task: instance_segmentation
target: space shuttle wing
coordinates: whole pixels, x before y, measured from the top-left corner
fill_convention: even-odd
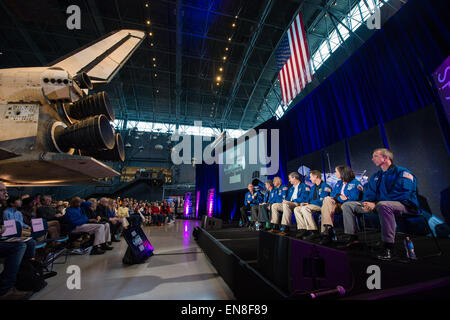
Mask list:
[[[145,32],[137,30],[123,29],[109,34],[102,38],[50,64],[53,67],[60,67],[69,72],[73,76],[84,71],[89,76],[93,85],[105,84],[109,82],[126,62],[142,42],[145,37]]]

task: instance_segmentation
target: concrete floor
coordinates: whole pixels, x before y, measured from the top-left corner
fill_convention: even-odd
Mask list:
[[[105,300],[120,299],[133,299],[137,300],[146,299],[155,300],[202,299],[235,299],[231,291],[193,239],[191,230],[201,222],[189,220],[178,220],[173,224],[159,227],[155,226],[143,228],[155,250],[154,255],[142,264],[127,266],[123,265],[121,260],[128,246],[122,237],[120,243],[113,243],[114,250],[98,256],[82,255],[71,255],[65,265],[55,265],[54,270],[59,273],[54,277],[47,279],[48,286],[32,296],[31,300],[53,300],[84,299],[88,300],[97,299]],[[68,290],[66,283],[70,274],[65,272],[70,265],[78,265],[81,270],[81,289]]]

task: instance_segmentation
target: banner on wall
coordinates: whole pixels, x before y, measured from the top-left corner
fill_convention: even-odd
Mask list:
[[[433,74],[433,78],[438,91],[439,96],[445,112],[447,120],[450,124],[450,55],[437,69]]]

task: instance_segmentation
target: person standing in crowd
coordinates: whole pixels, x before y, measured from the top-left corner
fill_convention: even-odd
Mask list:
[[[294,209],[294,212],[297,223],[297,227],[300,232],[295,236],[304,240],[312,240],[317,236],[318,232],[316,224],[314,220],[313,213],[321,210],[323,199],[331,194],[332,188],[327,183],[322,180],[322,173],[318,170],[312,170],[310,173],[310,179],[313,184],[310,190],[307,202],[301,204],[301,206]]]
[[[393,152],[385,148],[379,148],[374,151],[372,155],[372,161],[380,170],[373,174],[369,180],[364,191],[362,202],[348,201],[342,205],[345,232],[349,237],[347,240],[347,246],[350,246],[358,242],[356,231],[356,214],[362,214],[370,212],[376,212],[379,216],[381,227],[381,234],[383,245],[382,252],[376,257],[381,260],[391,260],[393,255],[393,249],[395,241],[395,233],[396,227],[395,216],[402,213],[413,212],[418,212],[419,206],[417,194],[417,181],[415,177],[408,169],[394,165],[393,161],[394,157]]]
[[[88,218],[85,213],[81,209],[81,199],[78,197],[74,197],[71,202],[71,206],[67,208],[66,213],[64,217],[66,221],[69,225],[70,232],[78,233],[82,232],[86,232],[90,234],[94,234],[94,239],[93,248],[90,254],[95,255],[104,254],[106,250],[110,250],[114,249],[106,244],[110,241],[110,236],[109,225],[107,224],[90,223]]]
[[[0,257],[4,259],[4,265],[3,270],[0,275],[0,300],[20,300],[29,298],[32,294],[32,292],[16,290],[15,286],[20,265],[23,259],[33,260],[35,255],[35,249],[36,241],[31,239],[26,242],[10,242],[0,241]],[[4,234],[5,228],[3,225],[3,212],[5,208],[5,204],[9,197],[6,186],[0,181],[0,219],[1,227],[0,234]]]
[[[342,204],[348,201],[358,201],[362,196],[363,186],[355,177],[353,170],[348,165],[340,165],[335,168],[335,173],[338,180],[330,195],[324,198],[321,210],[321,237],[320,244],[325,245],[329,244],[336,238],[336,234],[334,230],[334,214],[337,212],[342,212],[341,208]]]
[[[41,205],[36,211],[37,218],[41,218],[47,220],[48,229],[48,233],[51,239],[56,239],[60,237],[61,229],[61,220],[63,216],[62,214],[57,212],[56,208],[51,205],[52,201],[52,197],[49,195],[45,195],[41,197]]]
[[[262,194],[254,190],[254,186],[252,184],[248,184],[248,190],[249,190],[245,195],[244,200],[244,204],[245,205],[240,208],[240,212],[241,216],[240,217],[242,222],[242,226],[248,226],[251,224],[248,216],[246,211],[251,210],[251,216],[253,217],[257,217],[259,213],[259,203],[261,203],[263,199]]]
[[[272,218],[271,222],[273,227],[269,232],[277,232],[275,227],[279,222],[279,215],[281,211],[282,213],[281,226],[280,231],[280,235],[289,235],[289,225],[291,224],[292,210],[308,200],[309,192],[310,188],[304,183],[301,183],[300,179],[300,175],[296,172],[291,172],[288,176],[289,182],[291,185],[284,200],[283,200],[281,204],[277,203],[272,206]]]

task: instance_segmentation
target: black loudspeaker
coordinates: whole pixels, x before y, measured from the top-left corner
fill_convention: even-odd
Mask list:
[[[291,239],[290,246],[289,271],[290,279],[289,278],[290,290],[291,295],[300,295],[309,292],[321,289],[336,289],[337,286],[341,286],[347,291],[351,290],[352,282],[349,260],[346,252],[295,239]]]
[[[289,244],[291,239],[287,237],[283,237],[267,232],[259,232],[258,255],[258,270],[268,279],[284,291],[288,293],[289,287],[288,278],[289,252],[290,248]]]
[[[221,219],[210,217],[206,215],[204,217],[203,215],[202,227],[206,230],[217,230],[222,228],[223,222]]]
[[[287,237],[283,237],[269,232],[260,232],[259,236],[258,253],[258,271],[274,284],[288,294],[294,296],[300,296],[313,291],[324,289],[336,289],[337,286],[341,286],[347,291],[351,289],[352,281],[349,260],[346,252]]]
[[[143,230],[138,226],[128,228],[123,231],[123,235],[128,245],[127,250],[122,260],[123,263],[129,265],[142,263],[146,261],[149,257],[153,255],[154,249],[149,241],[146,236]]]

